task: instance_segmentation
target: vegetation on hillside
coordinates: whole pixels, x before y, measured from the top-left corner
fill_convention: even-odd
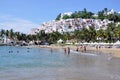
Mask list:
[[[82,30],[77,30],[73,32],[68,32],[62,33],[56,32],[44,34],[46,33],[43,31],[41,31],[35,35],[28,35],[18,32],[13,32],[12,28],[11,30],[1,30],[0,32],[0,36],[5,35],[14,40],[20,41],[23,40],[27,42],[32,41],[42,41],[52,43],[56,43],[59,39],[63,39],[65,41],[69,40],[73,40],[77,42],[111,42],[109,43],[113,42],[117,42],[115,41],[120,40],[120,25],[116,26],[114,23],[110,23],[112,24],[109,24],[106,30],[99,29],[101,30],[96,31],[94,27],[91,26],[89,29],[85,28],[80,29]]]
[[[69,19],[78,18],[89,19],[87,18],[95,19],[99,19],[103,20],[104,19],[108,19],[115,22],[119,22],[120,20],[120,13],[119,15],[116,11],[114,14],[107,14],[108,11],[110,11],[106,8],[102,9],[104,10],[98,11],[97,15],[99,16],[94,16],[95,13],[91,12],[92,11],[87,11],[87,9],[85,8],[81,11],[77,11],[73,12],[70,16],[68,15],[63,15],[65,16],[61,17],[61,12],[56,18],[56,20],[60,20],[61,18],[64,19]]]

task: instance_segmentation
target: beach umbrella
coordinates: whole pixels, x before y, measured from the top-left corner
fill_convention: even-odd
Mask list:
[[[117,42],[112,45],[120,45],[120,41],[118,40]]]

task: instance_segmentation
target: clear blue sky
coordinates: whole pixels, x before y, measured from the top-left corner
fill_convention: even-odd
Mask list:
[[[7,29],[12,28],[16,30],[16,31],[20,31],[24,32],[30,30],[30,28],[37,27],[43,22],[48,22],[46,21],[54,20],[59,13],[69,12],[80,11],[84,9],[82,8],[85,8],[89,11],[95,12],[95,13],[100,10],[105,9],[103,8],[113,9],[118,12],[119,10],[120,12],[120,0],[0,0],[0,30],[1,28],[2,30],[3,26],[7,26],[3,28]],[[16,25],[20,25],[18,26]],[[23,23],[25,24],[22,24]],[[21,28],[20,26],[21,25]]]

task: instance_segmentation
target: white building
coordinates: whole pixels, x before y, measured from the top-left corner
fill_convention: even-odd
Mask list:
[[[66,12],[62,14],[61,15],[61,19],[62,19],[64,15],[72,16],[70,15],[74,13],[72,12]]]
[[[98,16],[99,15],[96,14],[92,15],[93,17],[97,18]]]
[[[5,35],[4,35],[0,37],[0,43],[1,43],[7,44],[13,42],[13,40],[9,38]]]
[[[39,30],[43,30],[46,32],[44,33],[49,33],[56,32],[57,31],[61,33],[63,32],[67,32],[76,31],[74,30],[80,29],[84,27],[89,29],[90,25],[91,26],[95,27],[96,30],[102,29],[106,29],[108,24],[113,22],[108,20],[109,19],[104,19],[103,21],[99,19],[85,19],[79,18],[77,19],[69,19],[57,21],[51,21],[44,23],[40,25]]]
[[[111,10],[107,12],[107,15],[114,14],[115,12],[112,8]]]

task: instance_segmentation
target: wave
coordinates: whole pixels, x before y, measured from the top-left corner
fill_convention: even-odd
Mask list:
[[[74,51],[75,50],[70,50],[71,52],[72,53],[84,55],[91,56],[99,56],[97,54],[87,53]]]

